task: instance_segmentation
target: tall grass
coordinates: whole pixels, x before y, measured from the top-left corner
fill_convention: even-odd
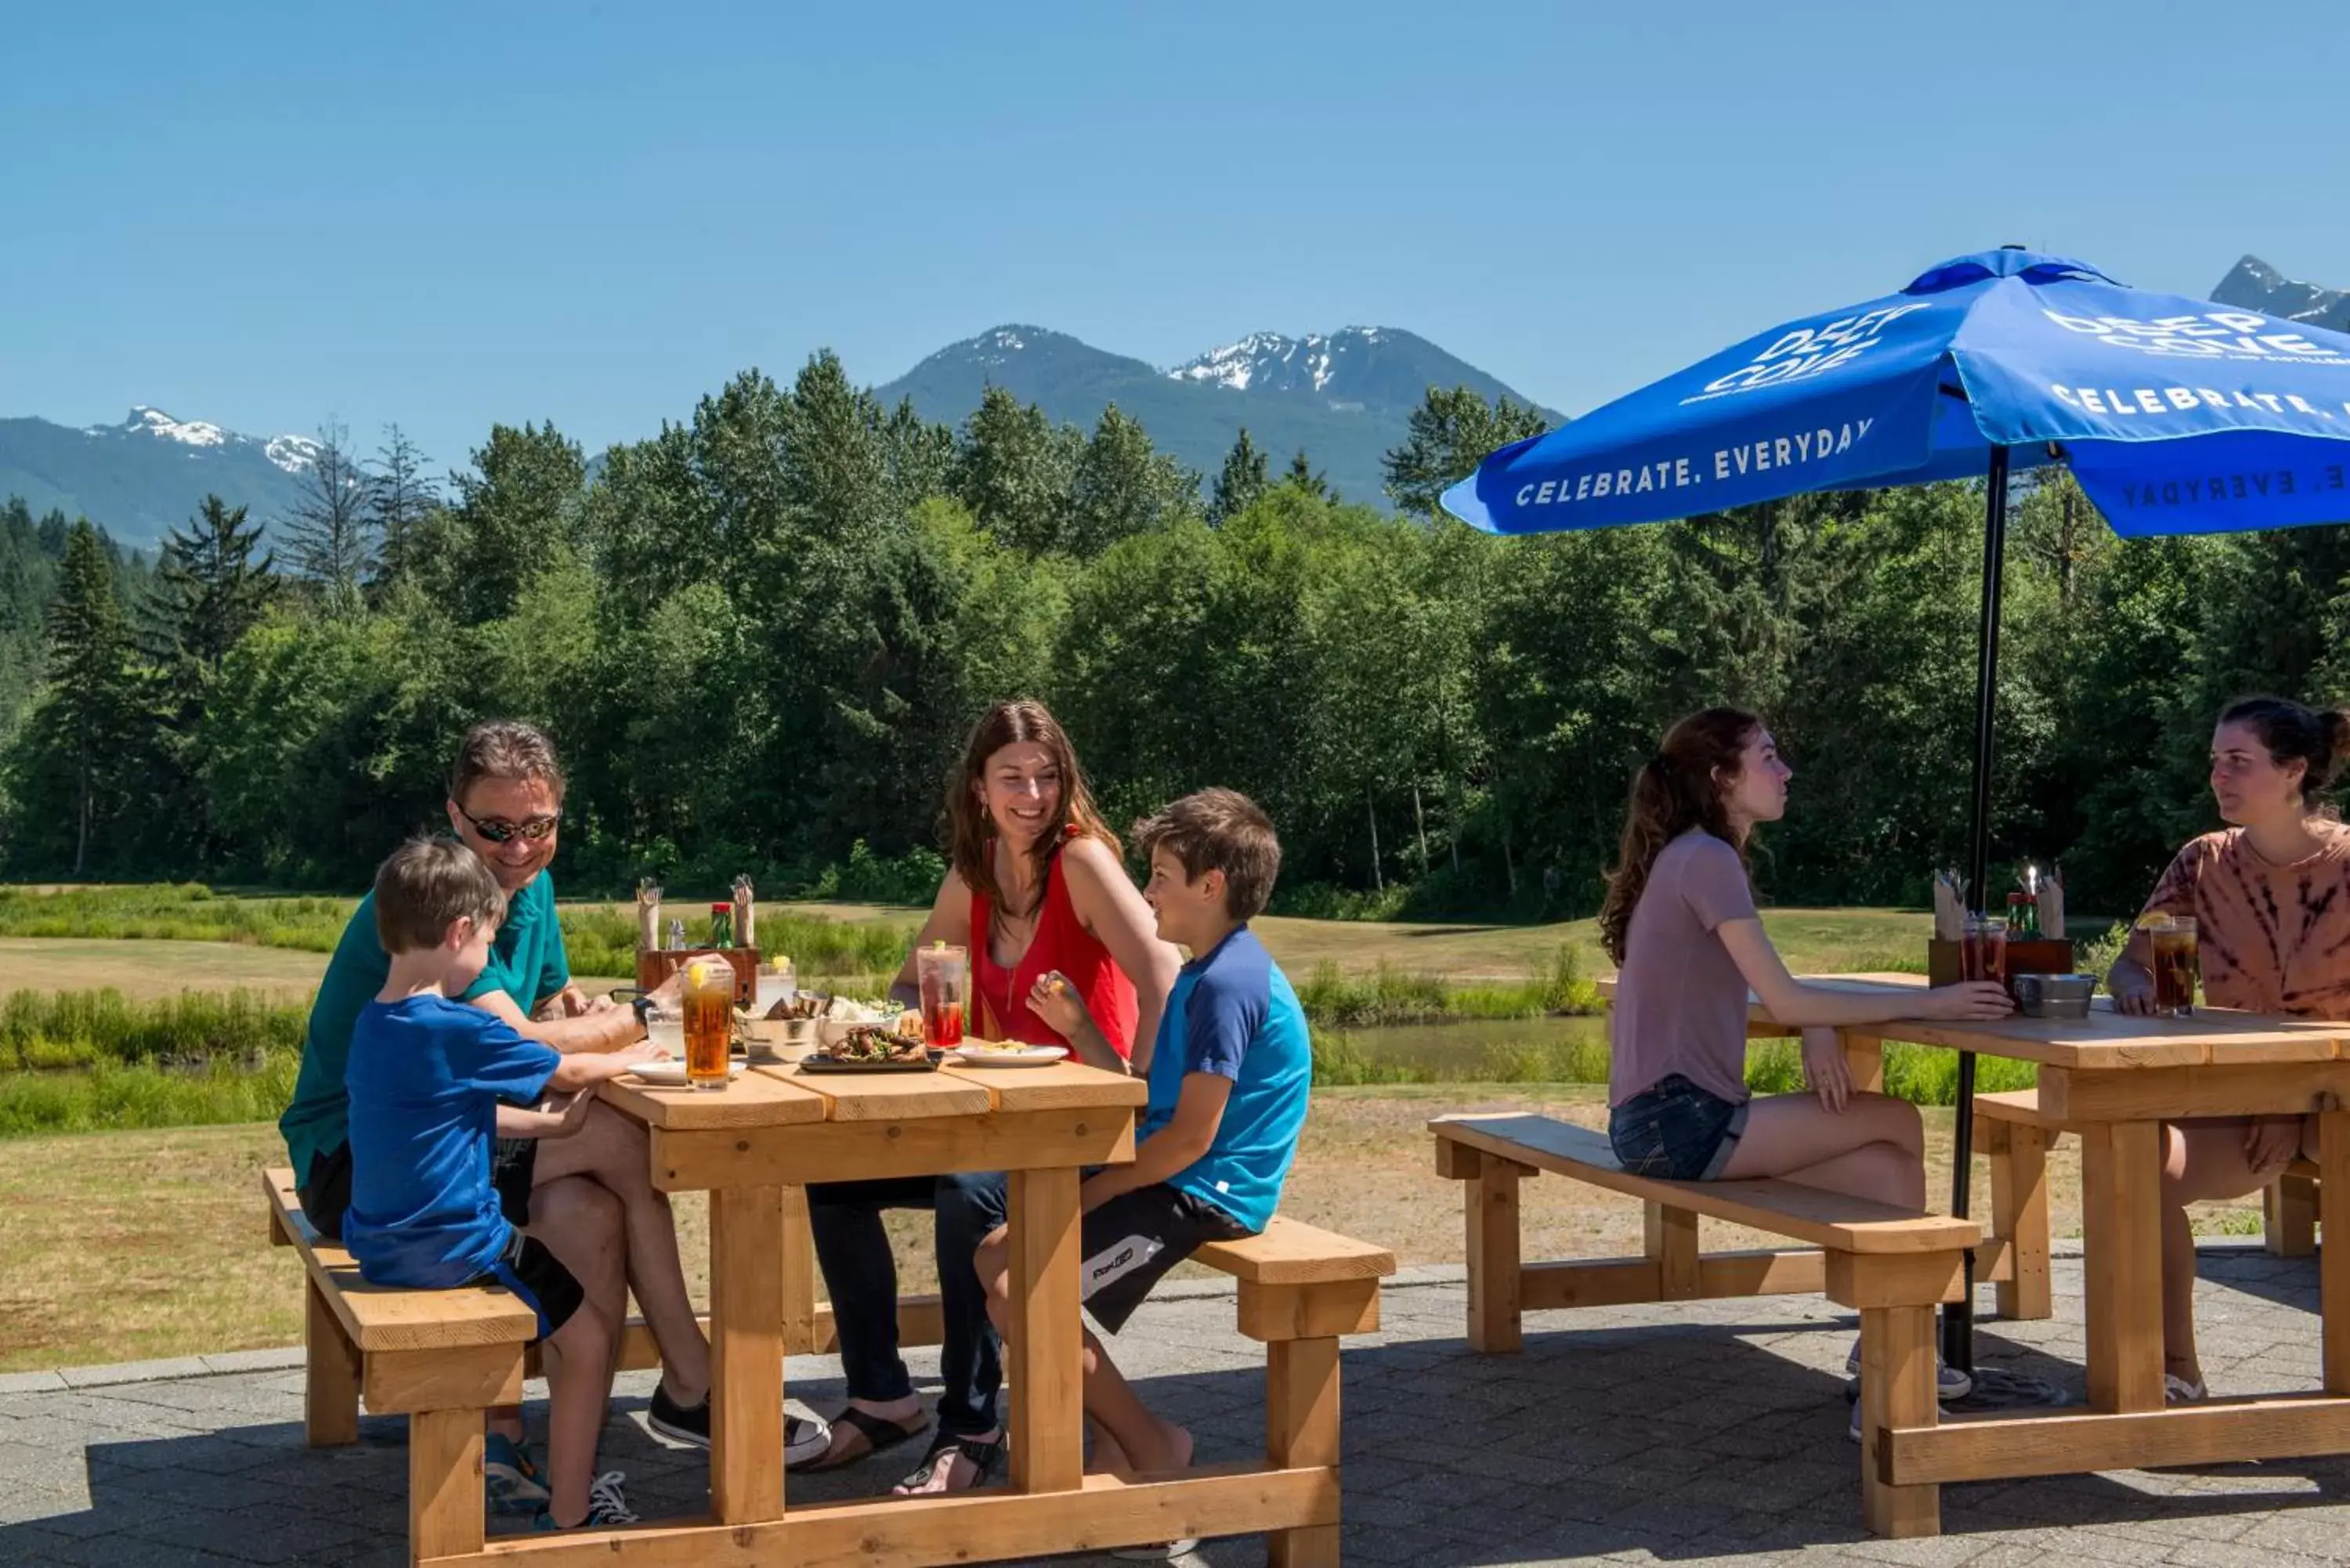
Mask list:
[[[226,992],[184,992],[175,997],[134,1002],[113,989],[52,992],[19,989],[0,1001],[0,1071],[46,1071],[108,1065],[252,1064],[272,1055],[298,1054],[307,1017],[307,1007],[242,989]]]
[[[0,886],[0,937],[61,939],[209,940],[317,952],[331,951],[358,900],[354,898],[227,897],[193,883],[41,891]]]
[[[216,1061],[199,1073],[182,1073],[151,1064],[119,1065],[102,1061],[82,1072],[0,1072],[0,1139],[58,1133],[146,1129],[275,1120],[290,1099],[299,1057],[292,1053],[271,1054],[260,1071],[248,1071],[225,1061]]]
[[[1317,965],[1297,994],[1311,1022],[1318,1028],[1347,1029],[1422,1023],[1444,1020],[1508,1020],[1596,1013],[1602,1007],[1597,984],[1582,977],[1577,950],[1561,945],[1544,972],[1522,981],[1483,984],[1458,982],[1383,963],[1371,974],[1349,974],[1329,961]]]

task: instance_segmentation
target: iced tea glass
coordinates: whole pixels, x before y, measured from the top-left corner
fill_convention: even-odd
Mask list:
[[[917,977],[927,1044],[935,1049],[953,1048],[962,1044],[969,982],[969,950],[960,946],[935,943],[916,952]]]
[[[683,967],[681,997],[686,1082],[699,1091],[723,1089],[728,1083],[736,978],[733,967],[723,960],[707,957],[691,960]]]
[[[1962,977],[1965,981],[2005,983],[2005,951],[2009,930],[2005,919],[1970,915],[1967,918],[1961,945]]]
[[[2190,917],[2173,916],[2148,929],[2154,987],[2154,1010],[2157,1016],[2191,1017],[2199,971],[2197,922]]]

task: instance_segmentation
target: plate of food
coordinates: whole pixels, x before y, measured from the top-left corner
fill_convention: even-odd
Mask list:
[[[688,1083],[684,1061],[672,1058],[643,1063],[629,1069],[628,1075],[646,1085],[660,1086],[686,1086]],[[742,1058],[729,1058],[729,1078],[740,1075],[747,1064]]]
[[[996,1042],[967,1039],[949,1053],[965,1064],[980,1066],[1024,1067],[1046,1065],[1067,1058],[1070,1053],[1065,1046],[1031,1044],[1018,1042]]]
[[[810,1074],[936,1071],[945,1053],[930,1050],[918,1031],[907,1033],[896,1027],[875,1024],[858,1024],[798,1062],[798,1071]]]

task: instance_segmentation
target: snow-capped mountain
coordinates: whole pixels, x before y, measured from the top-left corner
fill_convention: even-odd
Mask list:
[[[1483,395],[1529,401],[1499,381],[1414,334],[1390,327],[1353,327],[1325,336],[1258,332],[1169,369],[1096,348],[1071,336],[1028,325],[1006,324],[943,348],[877,392],[887,403],[909,397],[923,417],[961,424],[989,386],[1002,386],[1055,420],[1091,428],[1110,402],[1143,423],[1156,445],[1201,474],[1214,474],[1243,426],[1278,466],[1302,448],[1347,498],[1384,505],[1382,457],[1404,440],[1409,418],[1430,386],[1469,385]]]
[[[247,506],[255,521],[273,522],[291,511],[317,451],[317,441],[300,435],[247,436],[203,420],[182,420],[160,409],[139,405],[120,423],[72,428],[35,418],[0,419],[0,497],[21,494],[36,514],[54,508],[101,523],[126,545],[150,546],[169,529],[184,524],[210,493],[234,505]]]
[[[2257,256],[2246,254],[2213,291],[2211,297],[2215,303],[2258,310],[2275,317],[2339,331],[2350,331],[2350,292],[2288,278]]]
[[[314,466],[319,444],[314,439],[297,435],[283,435],[266,439],[236,434],[207,421],[177,420],[163,410],[138,404],[120,425],[86,427],[84,433],[94,436],[142,435],[194,448],[212,449],[241,445],[257,448],[267,461],[289,474],[300,474]]]

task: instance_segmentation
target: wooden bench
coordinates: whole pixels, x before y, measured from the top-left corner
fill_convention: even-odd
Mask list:
[[[306,1263],[306,1437],[313,1448],[355,1442],[361,1398],[370,1412],[410,1415],[411,1561],[482,1551],[484,1538],[482,1445],[486,1409],[520,1401],[524,1376],[536,1376],[536,1352],[524,1349],[536,1327],[532,1310],[504,1290],[402,1291],[367,1284],[346,1251],[320,1238],[301,1210],[290,1169],[264,1171],[274,1242],[296,1248]],[[1392,1251],[1278,1215],[1261,1235],[1201,1247],[1195,1260],[1237,1280],[1239,1332],[1267,1345],[1266,1459],[1274,1469],[1337,1468],[1340,1449],[1338,1338],[1378,1329],[1378,1282],[1396,1271]],[[786,1272],[786,1353],[820,1355],[837,1347],[830,1306],[817,1301],[804,1197],[792,1189],[780,1241]],[[1338,1563],[1338,1526],[1334,1522],[1292,1528],[1268,1536],[1268,1561],[1278,1568],[1320,1568]],[[906,1297],[899,1309],[901,1344],[937,1345],[942,1323],[937,1296]],[[631,1318],[620,1349],[623,1367],[658,1367],[659,1351],[641,1319]]]
[[[1889,1430],[1936,1425],[1935,1308],[1960,1295],[1965,1250],[1981,1239],[1973,1223],[1843,1196],[1783,1180],[1677,1182],[1636,1176],[1620,1167],[1604,1134],[1536,1115],[1446,1116],[1431,1122],[1440,1176],[1464,1182],[1469,1270],[1468,1340],[1478,1352],[1514,1352],[1522,1344],[1525,1311],[1817,1291],[1861,1314],[1862,1511],[1870,1530],[1886,1536],[1928,1535],[1939,1531],[1938,1484],[1890,1485],[1880,1455]],[[1640,1258],[1521,1263],[1520,1181],[1546,1171],[1638,1198],[1646,1207],[1646,1243]],[[1700,1215],[1805,1241],[1813,1250],[1701,1253],[1697,1228]]]
[[[525,1375],[525,1345],[537,1332],[532,1307],[502,1288],[406,1291],[369,1284],[346,1250],[321,1238],[301,1210],[290,1169],[263,1171],[273,1241],[296,1249],[306,1267],[306,1438],[312,1448],[355,1443],[360,1402],[375,1414],[404,1414],[410,1418],[409,1561],[481,1552],[485,1535],[483,1457],[486,1410],[521,1400]]]
[[[1990,1163],[1991,1199],[1991,1259],[1982,1276],[1994,1282],[1996,1308],[2002,1318],[2038,1321],[2053,1315],[2053,1288],[2050,1272],[2051,1231],[2045,1170],[2046,1156],[2063,1136],[2077,1128],[2042,1111],[2036,1089],[1978,1094],[1974,1098],[1973,1148]],[[2304,1256],[2315,1251],[2319,1169],[2314,1162],[2297,1158],[2263,1191],[2264,1246],[2274,1256]]]

